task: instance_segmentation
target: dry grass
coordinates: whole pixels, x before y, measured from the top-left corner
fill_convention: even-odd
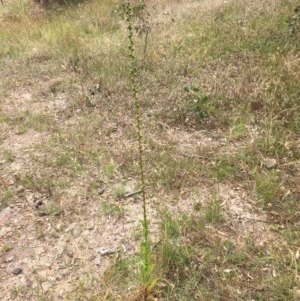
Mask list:
[[[299,289],[299,206],[300,160],[299,137],[300,132],[299,97],[299,30],[290,36],[288,17],[293,16],[297,1],[287,3],[274,0],[253,1],[246,5],[241,1],[153,1],[148,1],[150,32],[145,54],[142,37],[136,37],[139,65],[139,93],[143,110],[144,144],[154,261],[160,281],[152,299],[167,300],[292,300]],[[83,1],[73,6],[53,7],[47,10],[33,5],[32,1],[6,0],[0,14],[1,69],[0,98],[0,279],[6,289],[0,291],[0,300],[137,300],[139,293],[138,273],[141,207],[139,193],[130,194],[139,190],[139,178],[133,108],[130,95],[126,27],[115,11],[118,1]],[[16,268],[22,268],[22,273],[16,276],[11,272]]]

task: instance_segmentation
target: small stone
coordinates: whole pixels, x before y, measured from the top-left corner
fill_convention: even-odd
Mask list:
[[[49,281],[54,282],[55,282],[56,278],[52,276],[49,276],[48,279]]]
[[[21,185],[20,185],[16,188],[16,192],[19,193],[21,193],[25,191],[25,188]]]
[[[33,203],[34,202],[34,198],[32,193],[28,193],[30,194],[26,194],[25,197],[26,201],[29,203]]]
[[[43,202],[40,200],[38,200],[34,202],[33,205],[34,208],[37,209],[42,205],[43,205]]]
[[[44,292],[48,292],[49,290],[52,286],[50,282],[48,281],[46,281],[42,283],[42,287]]]
[[[297,260],[299,260],[300,256],[300,249],[298,249],[295,254],[296,261]]]
[[[16,267],[18,268],[14,268],[12,271],[13,276],[14,275],[18,275],[22,273],[23,272],[22,268]]]
[[[63,224],[59,223],[56,225],[56,230],[59,231],[62,229],[62,225]]]
[[[0,210],[0,217],[4,217],[3,218],[7,216],[12,212],[12,208],[8,207],[4,208],[1,212]]]
[[[14,257],[9,257],[4,260],[5,263],[9,263],[14,261]]]
[[[300,289],[296,288],[294,288],[293,291],[293,300],[296,301],[300,301]]]
[[[94,262],[96,266],[100,266],[101,265],[101,261],[100,257],[96,257],[94,260]]]
[[[116,249],[109,249],[101,248],[100,251],[100,255],[103,256],[107,256],[112,255],[116,253]]]
[[[277,162],[276,159],[272,158],[266,158],[262,160],[263,165],[264,165],[269,169],[271,169],[277,166]]]

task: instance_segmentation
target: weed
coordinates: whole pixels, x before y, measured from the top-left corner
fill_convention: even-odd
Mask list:
[[[4,115],[4,114],[0,116],[0,123],[8,123],[9,122],[11,118],[7,115]]]
[[[169,279],[173,279],[177,281],[182,277],[186,277],[186,276],[189,271],[191,263],[191,256],[192,248],[185,245],[181,245],[175,242],[173,242],[167,237],[165,237],[162,246],[161,255],[160,253],[161,259],[161,266],[164,270],[163,272]]]
[[[171,153],[175,150],[171,149],[167,149],[159,150],[159,157],[153,153],[147,154],[147,162],[152,162],[151,168],[149,171],[149,181],[153,186],[158,185],[163,187],[170,192],[175,192],[175,196],[180,189],[180,188],[185,186],[192,187],[197,183],[200,176],[205,175],[206,166],[201,161],[197,161],[192,157],[181,155],[183,156],[175,156]]]
[[[114,162],[110,162],[104,165],[104,172],[106,176],[111,177],[112,177],[115,172],[116,168],[115,164]]]
[[[14,199],[16,199],[16,194],[14,190],[10,188],[4,188],[2,191],[2,193],[0,195],[1,196],[0,205],[1,208],[6,207],[13,203]],[[1,184],[0,187],[1,189]]]
[[[57,179],[49,174],[33,175],[26,173],[20,180],[20,184],[21,184],[28,189],[32,191],[36,191],[44,193],[46,193],[50,196],[54,195],[55,188],[60,187],[64,187],[66,183],[57,181]]]
[[[76,171],[80,170],[82,165],[75,154],[72,150],[71,150],[60,154],[57,158],[56,163],[58,167],[68,167],[73,170]]]
[[[229,133],[230,137],[238,139],[243,138],[245,136],[246,128],[245,121],[240,119],[238,119],[234,121],[229,131]]]
[[[256,192],[258,196],[262,201],[264,205],[275,203],[279,196],[278,193],[280,188],[279,185],[279,179],[278,175],[276,171],[270,170],[272,171],[267,171],[263,173],[258,173],[256,176],[255,182]]]
[[[219,159],[217,163],[216,170],[216,178],[220,181],[227,179],[232,179],[240,175],[240,168],[239,163],[240,159],[241,159],[239,155],[227,156],[229,155],[224,155],[219,158]]]
[[[120,198],[124,197],[125,193],[126,193],[126,189],[125,185],[121,184],[118,185],[114,188],[113,193],[116,197],[116,198]]]
[[[259,142],[259,146],[260,146],[262,150],[266,155],[280,157],[289,156],[291,155],[290,151],[287,147],[288,145],[286,142],[285,137],[277,134],[275,135],[270,135],[269,134],[267,138],[262,138]]]
[[[4,159],[8,162],[13,162],[15,158],[15,157],[14,153],[10,150],[4,150],[3,153]]]
[[[151,247],[149,227],[149,223],[147,218],[146,197],[145,174],[144,168],[143,147],[142,121],[141,106],[138,96],[138,74],[137,61],[135,56],[133,34],[133,8],[130,2],[126,1],[123,5],[123,7],[126,18],[128,34],[129,44],[128,48],[130,60],[130,68],[131,88],[134,105],[136,111],[135,113],[137,137],[138,146],[140,175],[141,181],[142,200],[143,216],[142,224],[143,232],[143,239],[140,245],[140,250],[141,262],[140,266],[141,278],[141,283],[143,287],[142,294],[145,296],[141,297],[146,301],[147,296],[151,294],[158,279],[153,278],[153,273],[154,267],[151,261]],[[134,9],[143,10],[146,4],[142,1],[134,7]]]
[[[160,264],[160,268],[168,275],[169,279],[180,281],[180,277],[187,277],[194,259],[193,249],[189,244],[192,242],[200,245],[205,238],[205,230],[203,220],[200,216],[191,217],[185,214],[175,215],[168,211],[164,211],[161,213],[163,218],[162,227],[164,237],[161,243],[159,255]]]
[[[14,297],[14,299],[18,297],[22,294],[22,287],[18,286],[19,285],[14,285],[11,289],[11,295],[13,299]]]
[[[124,258],[121,256],[110,268],[106,270],[104,277],[108,283],[114,283],[112,282],[118,283],[122,283],[124,286],[128,280],[131,281],[131,277],[129,276],[133,274],[133,267],[136,263],[134,259],[132,258]]]
[[[190,96],[191,94],[191,101],[188,101],[191,103],[190,107],[192,114],[196,121],[201,121],[208,118],[209,117],[208,110],[207,112],[209,98],[207,96],[203,96],[199,87],[193,86],[185,86],[184,89],[185,92],[189,93]]]
[[[8,252],[12,250],[13,248],[12,244],[8,242],[5,242],[3,246],[2,247],[3,252],[7,253]]]
[[[15,123],[17,123],[17,130],[19,135],[26,133],[29,129],[33,129],[40,132],[44,132],[49,130],[50,128],[55,127],[55,123],[48,115],[42,114],[37,114],[30,111],[26,111],[21,114],[10,120],[10,122]]]
[[[181,224],[180,219],[176,219],[171,213],[167,211],[163,211],[162,214],[163,218],[164,217],[162,226],[163,232],[168,238],[169,239],[178,239],[180,236],[180,232],[181,228],[180,226]]]
[[[160,271],[171,283],[167,286],[162,295],[168,300],[186,300],[190,294],[196,295],[201,292],[204,293],[204,286],[202,286],[204,279],[202,273],[202,269],[197,258],[197,252],[201,253],[201,265],[210,261],[212,256],[210,250],[202,248],[201,247],[206,238],[206,233],[202,217],[198,215],[192,217],[185,214],[176,214],[166,211],[162,211],[162,222],[163,238],[158,248],[158,259]],[[196,251],[197,247],[198,245],[200,249]]]
[[[114,216],[118,218],[119,219],[123,218],[125,214],[124,209],[118,204],[114,204],[110,203],[107,201],[103,201],[100,203],[100,207],[101,211],[102,212],[106,215],[110,216]]]
[[[57,203],[53,202],[49,202],[51,203],[47,204],[45,212],[46,215],[50,215],[55,216],[59,215],[63,212],[62,211],[60,207]]]
[[[207,222],[212,224],[214,225],[222,221],[222,212],[221,201],[220,196],[216,195],[218,196],[213,197],[209,204],[205,207],[204,212],[204,217]]]
[[[45,239],[46,235],[46,231],[45,233],[43,222],[42,224],[40,221],[38,221],[34,223],[35,231],[37,238],[43,240],[41,239]]]

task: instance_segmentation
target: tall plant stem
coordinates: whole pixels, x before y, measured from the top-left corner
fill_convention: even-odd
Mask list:
[[[151,258],[150,237],[148,221],[147,217],[146,198],[145,175],[144,167],[143,150],[142,120],[141,113],[141,106],[140,102],[138,98],[138,73],[137,62],[135,54],[135,47],[133,36],[133,28],[132,21],[133,15],[132,6],[128,0],[125,4],[125,10],[129,42],[129,52],[131,67],[130,72],[131,84],[131,88],[133,96],[133,100],[135,109],[136,123],[137,138],[138,142],[139,164],[141,183],[142,196],[143,218],[142,224],[143,228],[143,240],[141,243],[141,257],[142,261],[141,270],[141,280],[143,285],[148,286],[152,280],[152,276],[153,268],[151,264]]]

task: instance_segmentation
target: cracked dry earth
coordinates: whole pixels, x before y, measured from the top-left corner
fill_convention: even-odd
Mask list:
[[[5,205],[5,199],[11,196],[10,203],[0,208],[0,281],[1,285],[0,300],[37,300],[41,296],[47,296],[56,300],[66,300],[76,295],[76,287],[79,281],[89,281],[97,287],[101,286],[101,278],[106,269],[115,261],[121,251],[126,256],[139,253],[139,237],[141,214],[141,207],[139,195],[129,195],[139,189],[138,180],[129,178],[121,179],[112,179],[92,169],[83,176],[71,179],[69,185],[56,190],[55,196],[46,190],[23,184],[25,176],[43,169],[47,170],[47,165],[36,166],[37,162],[47,163],[47,160],[39,161],[35,158],[47,157],[47,153],[38,154],[39,146],[48,144],[52,135],[47,129],[19,128],[5,119],[1,124],[0,135],[0,182],[0,195]],[[21,117],[29,112],[46,114],[55,121],[59,121],[62,126],[69,126],[77,122],[75,117],[66,118],[70,96],[66,93],[58,93],[47,98],[49,87],[61,79],[56,76],[47,75],[38,82],[19,87],[6,88],[2,82],[1,109],[0,114],[9,118]],[[266,241],[274,239],[265,222],[266,218],[256,207],[255,198],[242,187],[222,184],[218,187],[226,219],[231,232],[217,234],[225,237],[230,236],[235,240],[252,232],[257,239],[257,243],[262,244]],[[229,152],[244,145],[233,145],[217,132],[188,131],[166,127],[160,127],[159,137],[176,144],[178,155],[195,156],[193,150],[201,148]],[[183,188],[177,200],[161,204],[158,200],[170,200],[164,191],[154,195],[149,194],[150,206],[149,210],[152,238],[154,242],[159,240],[159,221],[158,212],[161,206],[166,206],[174,212],[191,212],[196,204],[200,203],[204,205],[214,192],[199,181],[199,186],[193,191]],[[126,137],[127,126],[135,122],[127,120],[123,115],[123,120],[118,120],[117,127],[109,138],[114,149],[124,149],[124,143],[133,144]],[[117,199],[113,190],[121,181],[125,186],[125,198]],[[101,204],[108,204],[121,214],[107,213]],[[89,195],[91,178],[97,194]],[[196,1],[189,1],[187,8],[194,8]],[[37,93],[36,86],[44,88]],[[2,70],[3,79],[7,71]],[[175,4],[170,8],[172,14]],[[108,121],[105,126],[112,127]],[[38,177],[43,175],[34,174]]]

